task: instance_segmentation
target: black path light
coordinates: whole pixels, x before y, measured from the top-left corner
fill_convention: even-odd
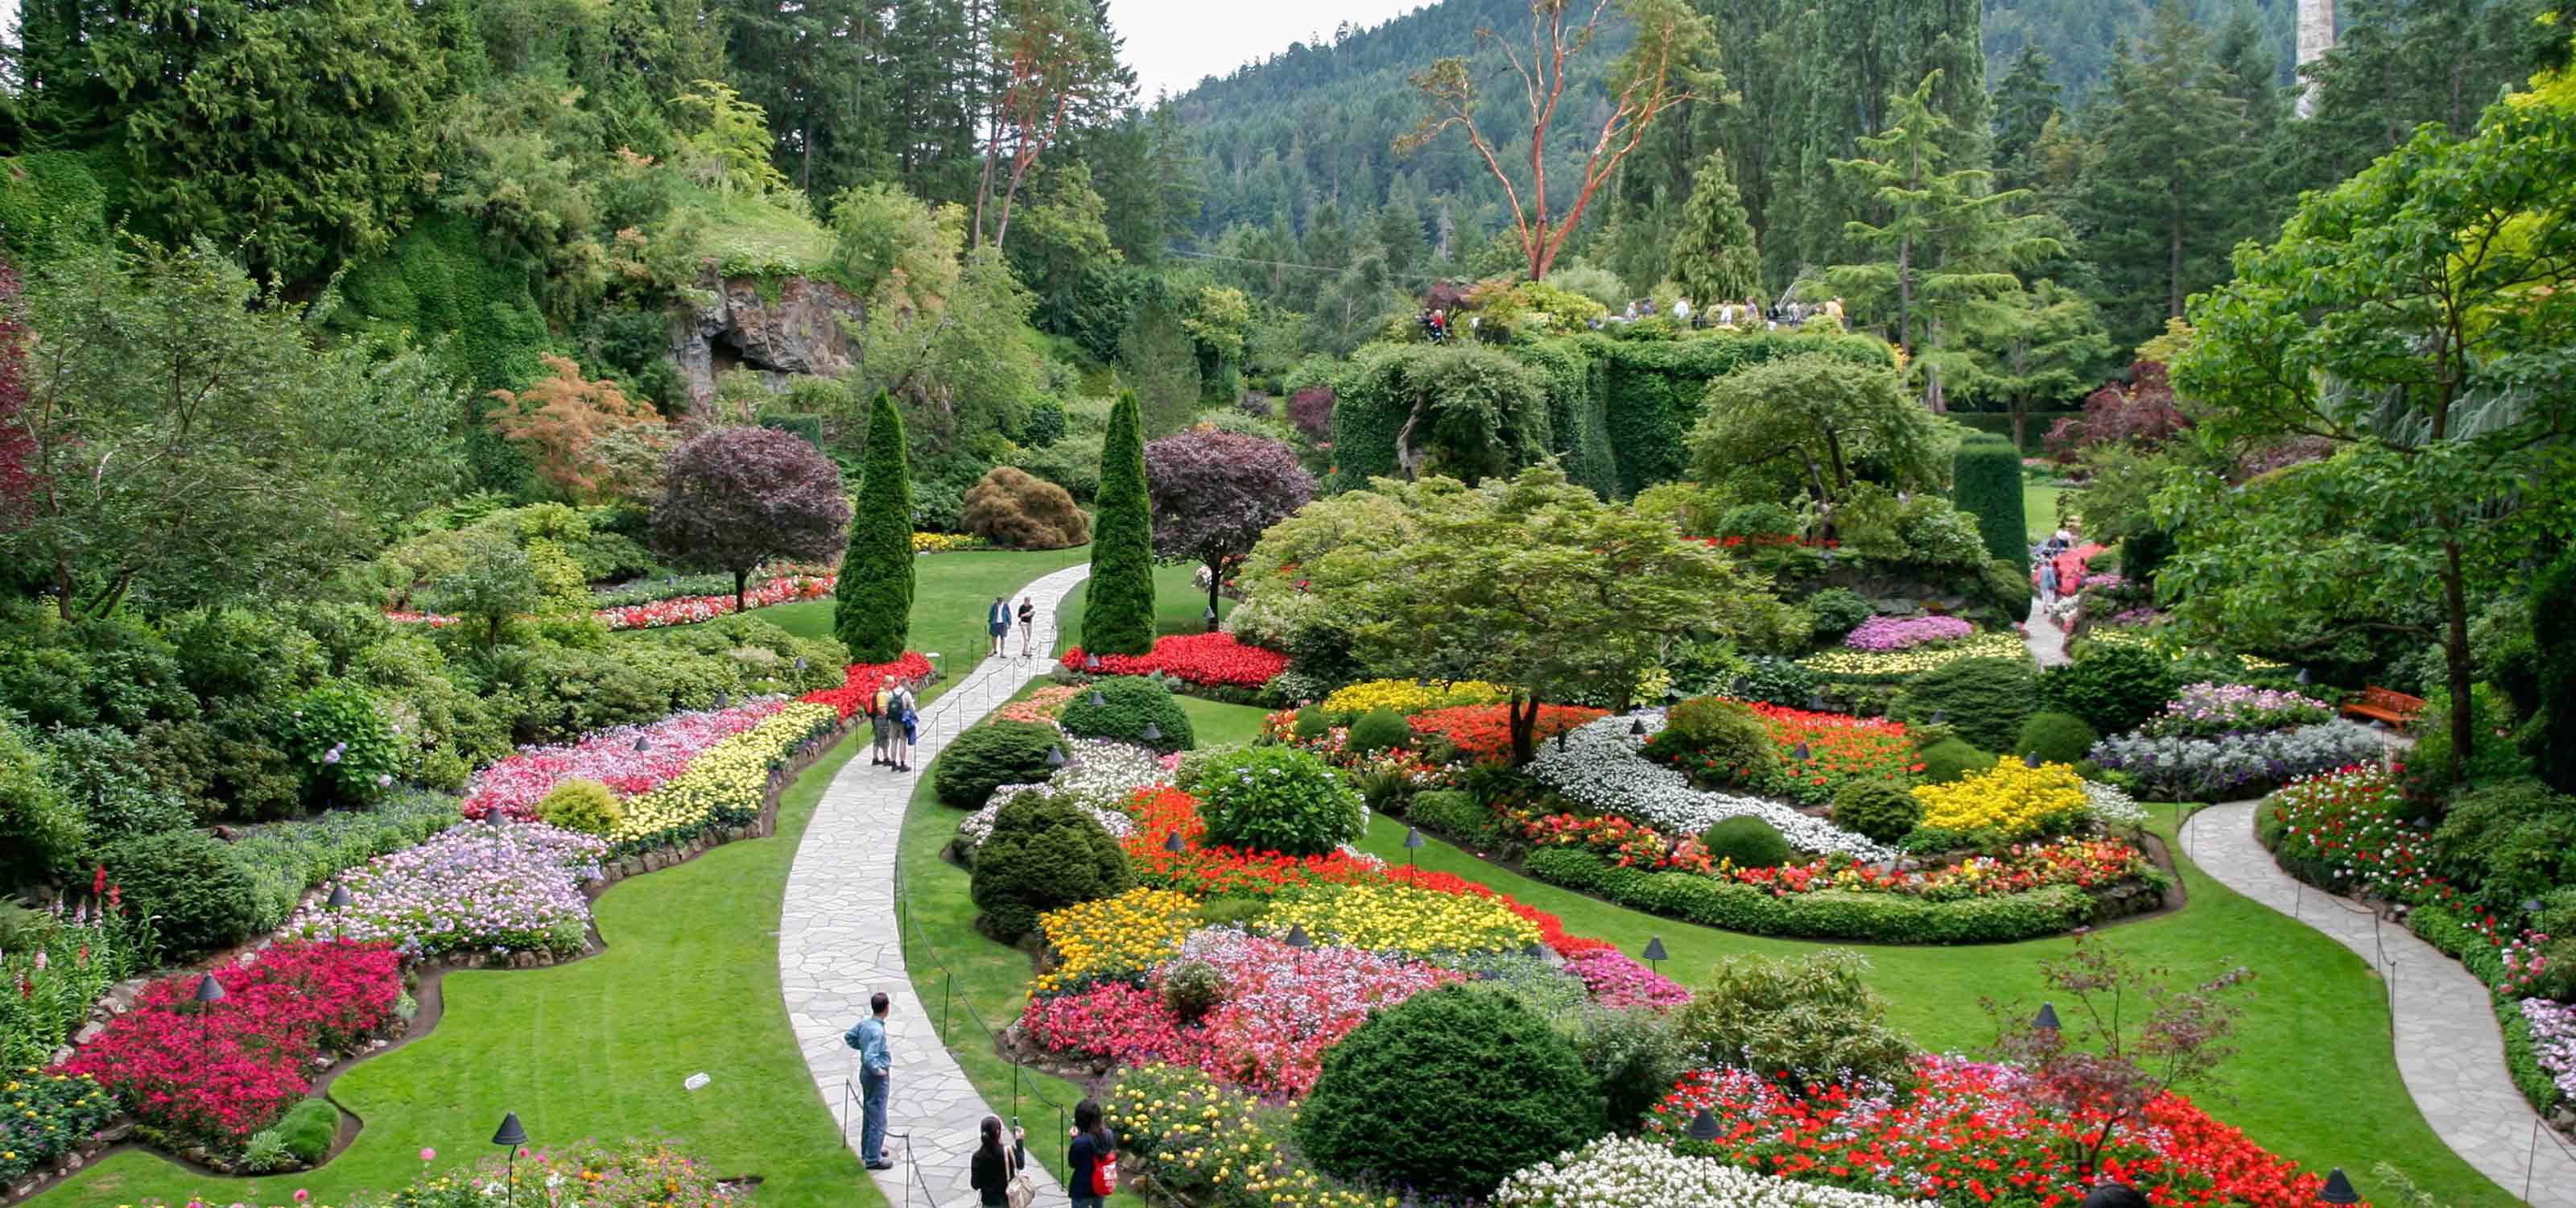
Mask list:
[[[2052,1002],[2044,1002],[2033,1022],[2033,1026],[2054,1036],[2060,1032],[2061,1024]]]
[[[1207,632],[1215,632],[1218,628],[1219,620],[1217,610],[1212,606],[1205,609],[1203,618]]]
[[[1086,670],[1096,672],[1102,667],[1099,657],[1095,654],[1086,655],[1085,664]]]
[[[2034,750],[2025,754],[2023,761],[2026,768],[2036,769],[2042,766],[2041,755]]]
[[[1650,962],[1650,967],[1659,974],[1659,964],[1662,959],[1668,959],[1668,954],[1658,934],[1651,936],[1641,955]]]
[[[192,996],[193,1000],[198,1006],[198,1015],[200,1019],[200,1063],[210,1065],[209,1048],[210,1030],[205,1020],[213,1005],[226,997],[226,991],[216,976],[210,972],[202,976]]]
[[[1809,699],[1809,710],[1820,712],[1826,708],[1826,701],[1820,690],[1812,690]]]
[[[336,881],[325,905],[333,912],[333,934],[335,939],[342,938],[343,920],[342,916],[353,900],[344,883]]]
[[[1802,740],[1794,749],[1794,757],[1801,762],[1811,760],[1812,755],[1810,745]]]
[[[1155,744],[1161,742],[1164,736],[1158,724],[1149,721],[1143,732],[1143,737],[1148,744]]]
[[[1184,853],[1186,849],[1185,842],[1177,831],[1168,832],[1163,846],[1166,851],[1175,855]]]
[[[1536,940],[1525,943],[1521,954],[1532,960],[1543,960],[1545,956],[1545,949]]]
[[[1088,697],[1088,705],[1093,708],[1100,708],[1105,706],[1105,699],[1101,692],[1095,688]]]
[[[720,691],[714,702],[714,708],[719,711],[729,708],[730,702],[729,693]]]
[[[1292,928],[1286,936],[1284,942],[1293,950],[1304,951],[1313,947],[1313,942],[1301,924],[1292,924]]]
[[[1409,826],[1402,844],[1408,853],[1408,867],[1413,868],[1416,863],[1415,853],[1424,846],[1425,840],[1417,827]]]
[[[2341,1168],[2337,1167],[2332,1169],[2319,1194],[2319,1200],[2324,1203],[2340,1205],[2358,1204],[2360,1197]]]
[[[650,742],[648,737],[640,735],[636,739],[633,748],[638,754],[650,750]]]
[[[1633,718],[1629,732],[1632,737],[1644,738],[1648,732],[1643,717]]]
[[[1061,745],[1052,745],[1045,759],[1046,765],[1052,768],[1063,768],[1067,762],[1067,757]]]
[[[1716,1141],[1721,1133],[1721,1128],[1714,1116],[1707,1108],[1701,1108],[1695,1114],[1686,1131],[1686,1135],[1693,1140],[1707,1143]]]
[[[1931,723],[1935,725],[1946,724],[1946,710],[1936,709],[1931,716]]]
[[[528,1144],[529,1138],[515,1111],[508,1111],[491,1141],[494,1145],[507,1147],[507,1158],[505,1168],[505,1186],[508,1191],[507,1203],[515,1203],[515,1156],[519,1149]]]

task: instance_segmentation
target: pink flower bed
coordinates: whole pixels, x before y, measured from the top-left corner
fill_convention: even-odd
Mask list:
[[[1963,639],[1973,634],[1973,625],[1956,617],[1932,616],[1903,619],[1873,616],[1848,633],[1843,644],[1854,649],[1872,652],[1898,651],[1926,644]]]
[[[747,731],[786,705],[773,698],[724,710],[677,713],[651,725],[619,727],[595,734],[575,744],[524,748],[481,772],[472,781],[461,810],[466,818],[481,820],[496,806],[517,821],[535,820],[537,803],[562,782],[573,779],[598,780],[624,798],[646,792],[680,775],[698,755],[721,740]]]
[[[1596,949],[1566,957],[1565,967],[1583,981],[1591,997],[1602,1005],[1621,1008],[1642,1006],[1669,1007],[1689,1003],[1692,994],[1685,988],[1655,972],[1617,949]]]
[[[734,596],[728,594],[692,596],[596,610],[594,616],[613,631],[700,623],[736,612]],[[748,607],[753,608],[820,598],[833,592],[836,574],[781,576],[750,587],[745,594]]]

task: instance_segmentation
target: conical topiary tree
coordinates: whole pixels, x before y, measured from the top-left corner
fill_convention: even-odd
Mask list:
[[[909,614],[915,591],[912,537],[913,507],[903,422],[889,395],[880,392],[871,413],[855,512],[836,590],[835,632],[858,663],[882,663],[902,657],[908,637]]]
[[[1149,654],[1155,639],[1151,506],[1144,461],[1138,399],[1133,391],[1123,391],[1115,404],[1104,441],[1097,496],[1091,578],[1085,606],[1083,648],[1092,653]]]

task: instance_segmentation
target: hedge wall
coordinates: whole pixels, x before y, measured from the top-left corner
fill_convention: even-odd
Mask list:
[[[109,233],[110,187],[93,170],[92,153],[53,151],[0,159],[0,246],[14,262],[22,280],[36,267],[54,260],[79,247],[104,245]]]
[[[1972,438],[1961,445],[1954,460],[1954,502],[1958,511],[1974,519],[1991,557],[2014,564],[2028,558],[2023,482],[2018,450],[2008,441]]]
[[[2025,456],[2037,456],[2043,451],[2045,435],[2060,418],[2082,418],[2083,412],[2079,410],[2032,411],[2026,415],[2025,436],[2022,449]],[[1944,417],[1976,430],[2003,437],[2009,442],[2012,434],[2011,417],[2008,413],[1973,413],[1951,412]]]
[[[1577,337],[1603,361],[1602,394],[1612,449],[1618,461],[1617,495],[1626,497],[1647,486],[1687,476],[1687,436],[1700,417],[1708,383],[1716,378],[1780,358],[1813,353],[1842,357],[1863,364],[1893,367],[1891,348],[1875,338],[1841,333],[1762,332],[1671,341],[1618,341],[1595,335]]]
[[[1601,359],[1587,348],[1570,340],[1555,339],[1513,348],[1513,355],[1544,375],[1550,451],[1556,455],[1569,480],[1608,498],[1617,494],[1617,461],[1610,439]]]
[[[1590,852],[1559,848],[1534,851],[1524,863],[1533,878],[1646,912],[1743,933],[1766,936],[1890,943],[1947,944],[2013,942],[2063,934],[2093,921],[2095,904],[2085,891],[2072,886],[2053,886],[2011,895],[1935,903],[1904,895],[1828,890],[1775,898],[1766,890],[1686,872],[1650,872],[1618,865]]]

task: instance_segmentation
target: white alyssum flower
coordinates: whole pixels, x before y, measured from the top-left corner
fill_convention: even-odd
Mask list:
[[[1682,772],[1649,760],[1640,751],[1641,741],[1628,732],[1640,715],[1650,733],[1661,729],[1665,719],[1659,710],[1635,716],[1612,714],[1567,733],[1563,744],[1545,741],[1527,770],[1568,799],[1677,834],[1695,835],[1723,818],[1752,814],[1771,824],[1795,847],[1817,853],[1844,853],[1870,861],[1895,857],[1893,849],[1772,800],[1695,789]]]
[[[2147,812],[2129,794],[2115,786],[2088,780],[2082,786],[2091,812],[2106,825],[2129,826],[2142,826],[2147,820]]]
[[[1648,1140],[1613,1136],[1512,1174],[1496,1191],[1493,1202],[1500,1208],[1895,1208],[1907,1202],[1884,1195],[1806,1184],[1730,1166],[1714,1158],[1685,1156]]]

